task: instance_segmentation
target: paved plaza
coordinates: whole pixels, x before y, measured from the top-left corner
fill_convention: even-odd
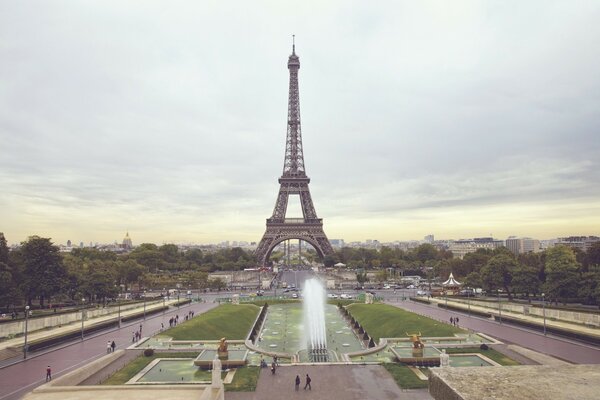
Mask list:
[[[278,368],[274,376],[267,368],[261,371],[256,391],[251,393],[243,392],[226,392],[225,400],[267,400],[300,399],[327,400],[335,399],[350,400],[425,400],[432,399],[427,389],[411,390],[404,390],[400,389],[385,368],[379,365],[295,365]],[[304,390],[305,378],[307,372],[311,378],[312,390]],[[294,383],[296,375],[300,375],[301,381],[300,389],[295,392]]]

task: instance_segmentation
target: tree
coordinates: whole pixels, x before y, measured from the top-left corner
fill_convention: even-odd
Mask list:
[[[44,307],[45,300],[59,292],[65,283],[66,271],[59,253],[59,248],[53,245],[49,238],[43,238],[36,236],[32,236],[26,241],[22,243],[21,250],[23,265],[23,291],[27,297],[27,301],[30,306],[33,298],[39,298],[40,306]]]
[[[388,273],[386,268],[379,270],[376,274],[376,278],[377,282],[382,283],[387,281],[388,279]]]
[[[480,288],[482,285],[482,281],[481,276],[479,272],[471,272],[464,278],[463,283],[465,287],[476,288]]]
[[[587,253],[587,262],[589,266],[600,266],[600,241],[592,244]]]
[[[514,293],[521,293],[528,297],[531,294],[535,294],[540,293],[541,287],[541,283],[538,277],[539,272],[537,268],[522,264],[518,264],[513,272],[512,285]]]
[[[0,233],[0,263],[3,263],[8,264],[9,254],[9,250],[7,244],[7,242],[3,233],[1,231]]]
[[[545,271],[546,277],[546,281],[543,287],[548,297],[552,301],[561,301],[566,302],[567,299],[576,297],[578,289],[578,272],[580,265],[577,261],[574,253],[572,249],[565,246],[559,245],[551,248],[546,251]]]
[[[511,285],[514,271],[516,267],[516,262],[511,253],[501,252],[491,258],[481,270],[481,276],[482,282],[486,290],[496,290],[503,288],[507,294],[509,299],[512,299]]]
[[[360,273],[360,272],[356,274],[356,279],[360,286],[364,285],[364,283],[368,281],[367,273],[365,272]]]

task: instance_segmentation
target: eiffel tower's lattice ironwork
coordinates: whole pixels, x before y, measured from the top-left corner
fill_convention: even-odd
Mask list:
[[[292,52],[288,60],[288,67],[290,76],[289,85],[288,118],[286,144],[283,173],[279,179],[280,187],[279,192],[272,216],[266,220],[266,230],[255,252],[258,262],[265,267],[268,262],[271,253],[275,246],[286,240],[293,239],[298,239],[308,242],[314,247],[321,258],[334,252],[323,228],[323,220],[317,217],[309,189],[310,178],[306,175],[303,152],[301,130],[298,73],[300,66],[299,57],[295,54],[295,43]],[[286,218],[289,195],[299,195],[303,218]]]

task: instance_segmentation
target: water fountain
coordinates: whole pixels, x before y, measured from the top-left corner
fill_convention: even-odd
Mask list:
[[[308,354],[311,362],[327,362],[329,359],[327,347],[327,335],[325,321],[325,292],[320,281],[314,278],[305,281],[303,295],[303,304],[304,326]]]

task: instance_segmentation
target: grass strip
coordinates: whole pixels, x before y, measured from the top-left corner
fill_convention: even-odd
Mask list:
[[[171,337],[175,340],[217,340],[224,337],[230,340],[245,340],[260,310],[256,305],[248,304],[233,305],[231,304],[224,304],[198,316],[173,328],[166,330],[163,334]]]
[[[428,381],[419,379],[414,372],[409,369],[406,365],[402,364],[388,363],[382,364],[391,375],[401,389],[420,389],[428,387]],[[424,369],[420,370],[426,375],[428,375],[428,370]]]
[[[376,341],[383,337],[390,338],[395,338],[406,337],[408,333],[420,333],[425,337],[442,337],[453,336],[457,333],[466,333],[464,329],[457,328],[448,324],[426,317],[386,304],[357,304],[348,305],[348,309],[353,317],[359,322],[372,338]]]
[[[226,391],[235,392],[248,392],[255,391],[260,372],[260,368],[256,366],[248,366],[244,367],[237,368],[233,379],[231,383],[224,385]]]
[[[469,347],[465,348],[446,348],[446,353],[451,354],[476,353],[484,355],[494,361],[503,366],[511,366],[520,365],[520,363],[514,360],[500,352],[493,349],[482,350],[478,347]]]
[[[101,385],[123,385],[154,360],[158,358],[193,358],[197,357],[199,353],[195,352],[194,353],[186,352],[184,353],[154,353],[154,355],[148,357],[141,355],[127,364],[122,368],[114,373],[106,380]]]

